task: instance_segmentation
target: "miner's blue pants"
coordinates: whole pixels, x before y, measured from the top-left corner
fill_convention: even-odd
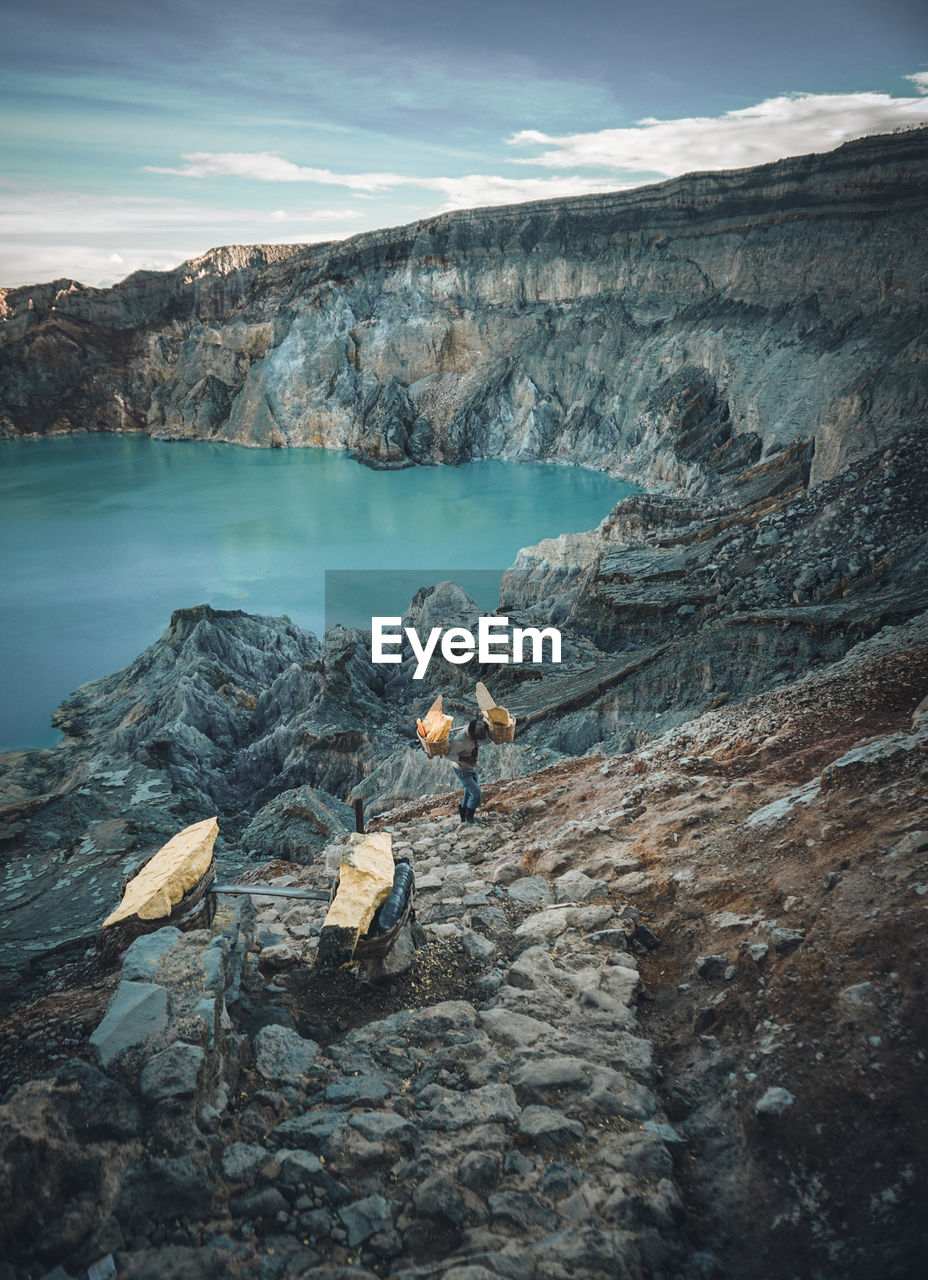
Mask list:
[[[464,806],[472,812],[482,803],[482,794],[478,782],[477,773],[461,769],[456,766],[452,766],[454,772],[460,780],[464,788],[465,793]]]

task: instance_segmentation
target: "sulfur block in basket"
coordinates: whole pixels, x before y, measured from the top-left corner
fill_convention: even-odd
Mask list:
[[[453,717],[442,713],[442,698],[440,694],[435,700],[425,717],[417,721],[418,738],[429,756],[447,754],[449,733],[453,722]]]
[[[213,817],[185,828],[160,849],[126,886],[120,906],[102,923],[104,928],[136,915],[141,919],[160,919],[168,916],[187,891],[195,886],[211,867],[213,846],[219,831],[217,819]]]
[[[392,851],[392,836],[386,832],[351,835],[349,847],[341,858],[337,891],[324,921],[319,937],[318,964],[337,965],[350,962],[360,936],[366,933],[378,909],[390,894],[394,879],[394,861]]]

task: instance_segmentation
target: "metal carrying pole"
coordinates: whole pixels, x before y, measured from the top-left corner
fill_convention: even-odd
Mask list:
[[[209,892],[215,894],[241,895],[267,897],[278,897],[296,899],[307,899],[330,902],[330,893],[324,890],[302,889],[283,887],[234,885],[214,885]]]

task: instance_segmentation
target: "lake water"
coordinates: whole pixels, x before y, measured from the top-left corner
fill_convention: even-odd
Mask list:
[[[324,450],[252,450],[227,446],[102,435],[0,443],[0,577],[4,594],[0,620],[0,660],[4,689],[0,721],[0,748],[50,745],[60,736],[50,728],[49,714],[76,686],[122,667],[164,632],[174,608],[201,604],[289,618],[321,635],[325,615],[325,570],[403,570],[401,613],[415,587],[439,580],[453,570],[488,570],[494,583],[520,549],[542,538],[592,528],[634,487],[582,468],[493,462],[376,473],[339,452]],[[492,608],[494,598],[477,600]]]

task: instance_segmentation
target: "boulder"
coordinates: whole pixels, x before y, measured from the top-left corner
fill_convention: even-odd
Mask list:
[[[338,1215],[347,1233],[348,1245],[353,1248],[367,1240],[372,1236],[392,1226],[394,1206],[382,1196],[375,1194],[353,1202],[339,1209]]]
[[[204,1050],[200,1046],[178,1042],[152,1056],[143,1067],[139,1080],[139,1086],[142,1096],[152,1103],[174,1098],[191,1097],[196,1093],[199,1075],[205,1057]]]
[[[583,1138],[584,1132],[582,1124],[563,1115],[553,1108],[541,1105],[529,1105],[523,1110],[518,1123],[518,1132],[542,1151],[554,1152],[577,1143]]]
[[[756,1102],[754,1107],[756,1114],[760,1116],[773,1117],[780,1116],[790,1109],[795,1103],[795,1096],[783,1087],[769,1087]]]
[[[168,997],[164,988],[150,983],[124,981],[119,984],[105,1016],[91,1036],[90,1043],[101,1065],[105,1068],[122,1052],[143,1044],[164,1032],[168,1024]]]
[[[267,1081],[302,1083],[313,1064],[319,1051],[319,1045],[314,1041],[302,1037],[293,1029],[279,1025],[266,1025],[259,1030],[254,1041],[256,1068]]]

